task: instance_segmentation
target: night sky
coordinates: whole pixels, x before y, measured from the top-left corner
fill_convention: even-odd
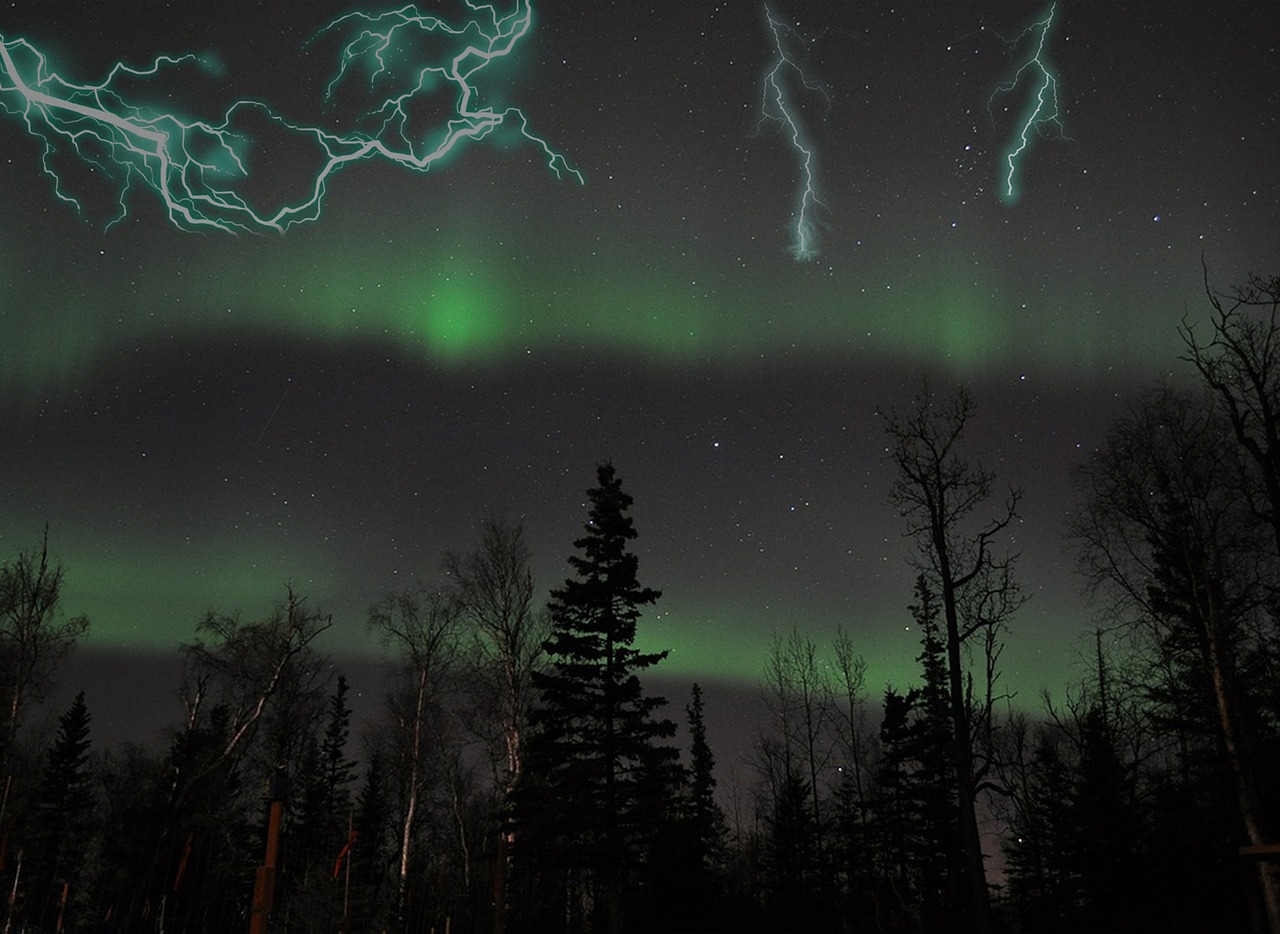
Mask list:
[[[336,621],[325,648],[366,657],[378,650],[364,623],[367,605],[387,591],[436,577],[442,551],[469,547],[490,512],[524,522],[543,590],[563,581],[598,462],[612,459],[634,499],[642,582],[665,593],[640,626],[645,648],[670,648],[667,677],[747,684],[759,678],[772,635],[795,626],[823,643],[843,624],[868,660],[872,691],[913,679],[918,644],[903,523],[884,502],[891,479],[878,409],[904,409],[927,375],[936,390],[968,385],[980,406],[969,452],[1026,493],[1013,541],[1028,602],[1007,636],[1005,682],[1030,706],[1041,686],[1061,691],[1093,621],[1062,536],[1074,502],[1069,475],[1137,391],[1161,378],[1187,379],[1175,327],[1203,313],[1202,262],[1220,287],[1278,268],[1280,238],[1280,7],[1275,2],[837,3],[637,3],[548,0],[509,55],[472,77],[480,106],[517,107],[560,162],[508,124],[419,173],[378,157],[351,162],[330,177],[316,219],[287,229],[231,232],[179,223],[137,175],[119,205],[122,176],[86,164],[63,145],[50,164],[80,211],[57,197],[10,73],[0,71],[0,365],[0,548],[7,557],[37,545],[44,522],[68,571],[65,609],[91,615],[90,652],[169,657],[210,607],[260,617],[291,582]],[[213,72],[186,63],[118,83],[121,102],[215,124],[236,99],[255,99],[298,126],[372,131],[359,117],[418,73],[411,52],[396,50],[381,77],[357,60],[326,106],[324,90],[364,20],[323,27],[352,8],[341,3],[19,3],[0,11],[0,36],[28,68],[37,49],[67,84],[100,84],[118,61],[144,69],[160,54],[216,54]],[[263,215],[308,200],[323,153],[250,108],[238,117],[247,174],[235,190]],[[438,139],[457,96],[442,82],[410,103],[412,139]],[[1044,83],[1043,63],[1055,80],[1028,146],[1017,155],[1011,196],[1008,157]],[[460,27],[465,5],[420,6]],[[451,48],[438,34],[417,52]]]

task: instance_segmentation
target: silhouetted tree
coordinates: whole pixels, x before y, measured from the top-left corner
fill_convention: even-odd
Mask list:
[[[442,754],[446,729],[441,701],[449,671],[457,662],[459,630],[459,605],[445,591],[421,586],[414,590],[388,595],[369,610],[369,627],[378,632],[384,645],[395,653],[400,673],[387,700],[393,728],[389,753],[398,799],[398,853],[396,867],[397,912],[401,924],[406,923],[414,842],[425,815],[420,810],[432,771],[432,759]]]
[[[915,861],[922,836],[921,817],[916,802],[914,725],[911,718],[919,696],[915,689],[903,694],[891,687],[885,691],[879,736],[880,753],[873,804],[873,833],[875,860],[875,891],[877,923],[891,931],[918,931],[920,927],[920,885]]]
[[[832,858],[842,888],[843,916],[851,923],[871,915],[875,899],[873,880],[872,801],[874,786],[873,742],[866,725],[866,660],[855,652],[853,642],[842,626],[837,631],[833,646],[836,662],[836,675],[833,690],[833,706],[837,779],[835,790]]]
[[[236,733],[228,706],[218,703],[198,725],[190,725],[173,738],[167,764],[167,784],[156,805],[165,809],[166,818],[155,851],[158,860],[138,895],[134,917],[142,920],[163,913],[175,930],[226,929],[241,917],[252,889],[254,868],[261,860],[261,841],[255,829],[261,798],[249,798],[237,758],[226,753]],[[254,782],[252,789],[265,789],[265,782]]]
[[[542,669],[545,658],[544,643],[551,632],[548,614],[533,606],[534,582],[529,566],[530,554],[521,526],[490,517],[483,526],[479,542],[468,554],[447,553],[443,564],[464,623],[469,628],[470,642],[465,648],[469,662],[468,685],[473,708],[467,714],[468,727],[483,740],[490,752],[497,798],[495,814],[504,815],[521,772],[530,708],[534,700],[533,673]],[[505,928],[507,905],[506,883],[509,872],[510,826],[496,827],[493,887],[494,932],[500,934]]]
[[[675,724],[656,714],[666,700],[644,694],[639,674],[662,660],[667,652],[641,653],[634,646],[641,609],[659,599],[659,592],[638,583],[638,559],[627,547],[636,534],[629,510],[632,503],[610,463],[597,469],[597,486],[588,491],[590,506],[584,535],[574,543],[578,553],[568,559],[576,574],[551,594],[552,633],[545,646],[550,662],[548,671],[533,675],[539,698],[531,716],[532,733],[525,758],[525,778],[517,802],[516,855],[525,884],[545,888],[551,910],[543,923],[562,923],[567,916],[571,927],[622,930],[625,885],[644,855],[652,828],[645,805],[661,799],[654,783],[676,786],[678,750],[662,742],[675,734]]]
[[[803,934],[827,929],[830,923],[820,863],[814,858],[819,850],[819,829],[814,819],[810,789],[804,776],[793,767],[781,777],[780,786],[772,800],[772,807],[766,817],[767,838],[765,862],[768,874],[767,906],[773,929],[790,931]]]
[[[716,779],[714,774],[715,759],[707,738],[701,686],[696,683],[692,686],[690,702],[686,709],[690,739],[690,774],[691,782],[688,811],[694,834],[696,860],[701,872],[708,875],[714,872],[721,858],[726,834],[725,816],[715,797]]]
[[[1076,474],[1086,501],[1073,530],[1092,584],[1109,602],[1105,609],[1148,662],[1144,681],[1154,719],[1179,737],[1185,755],[1201,745],[1218,756],[1226,779],[1233,787],[1239,824],[1246,840],[1255,845],[1269,842],[1275,804],[1261,790],[1277,781],[1275,717],[1267,708],[1273,687],[1273,661],[1280,635],[1273,609],[1277,567],[1270,552],[1270,529],[1248,496],[1242,496],[1244,466],[1231,440],[1234,429],[1203,399],[1160,388],[1141,399],[1129,415],[1116,422],[1102,447]],[[1259,887],[1271,930],[1277,930],[1275,883],[1260,868]]]
[[[89,763],[90,736],[90,715],[83,690],[60,717],[58,734],[47,754],[41,780],[34,823],[30,865],[32,869],[28,918],[41,928],[75,927],[74,908],[83,903],[82,877],[87,851],[93,836],[90,820],[94,802],[93,779]],[[69,906],[71,915],[64,913]]]
[[[952,766],[952,743],[947,671],[939,630],[937,602],[924,576],[917,578],[916,602],[909,608],[921,631],[921,684],[903,694],[890,688],[886,693],[880,735],[880,758],[876,792],[872,800],[874,817],[867,840],[873,850],[885,923],[890,929],[944,932],[963,928],[968,907],[961,881],[964,869],[959,845],[957,803]]]
[[[1024,787],[1017,788],[1018,807],[1005,848],[1011,904],[1024,929],[1038,931],[1087,931],[1091,932],[1130,931],[1152,923],[1147,904],[1164,886],[1144,891],[1142,841],[1146,831],[1134,765],[1123,761],[1101,707],[1093,705],[1064,721],[1055,717],[1037,729]]]
[[[156,851],[167,833],[170,816],[166,806],[174,777],[164,749],[153,750],[128,742],[119,749],[100,751],[95,763],[99,803],[100,842],[95,853],[95,914],[107,931],[128,930],[152,891],[152,880],[157,876]]]
[[[1185,321],[1179,330],[1186,348],[1184,359],[1193,364],[1227,420],[1243,462],[1235,487],[1250,511],[1268,530],[1272,547],[1266,550],[1270,575],[1268,586],[1273,603],[1280,588],[1280,460],[1280,276],[1251,275],[1245,284],[1220,293],[1211,287],[1205,269],[1205,291],[1212,309],[1209,340],[1202,340],[1193,324]],[[1219,718],[1228,763],[1237,787],[1241,820],[1251,845],[1275,843],[1280,816],[1259,797],[1262,780],[1256,740],[1237,695],[1218,689]],[[1280,934],[1280,877],[1266,863],[1258,862],[1257,876],[1270,932]],[[1280,638],[1275,638],[1274,625],[1267,652],[1259,658],[1271,687],[1266,697],[1272,719],[1280,716],[1280,693],[1274,686],[1280,679]]]
[[[27,703],[44,699],[56,667],[88,629],[90,620],[86,616],[64,617],[61,604],[65,567],[48,553],[48,528],[46,524],[38,552],[24,552],[0,567],[0,689],[4,692],[0,705],[0,763],[5,762],[17,736]]]
[[[639,901],[647,910],[640,912],[645,928],[658,932],[681,928],[708,930],[722,913],[723,868],[727,829],[724,815],[715,798],[715,760],[707,738],[701,686],[694,683],[686,712],[690,741],[688,767],[683,770],[683,783],[673,790],[670,781],[659,776],[645,787],[660,797],[644,805],[654,816],[654,829],[645,855],[644,890]]]
[[[1142,825],[1132,771],[1120,758],[1109,724],[1099,707],[1091,707],[1078,725],[1078,761],[1075,778],[1067,794],[1073,826],[1070,850],[1079,882],[1082,928],[1100,933],[1133,931],[1144,921],[1140,902],[1138,850]]]
[[[1074,913],[1074,881],[1072,877],[1072,839],[1066,805],[1071,772],[1062,755],[1063,736],[1042,725],[1035,731],[1029,755],[1020,763],[1023,783],[1016,791],[1017,807],[1005,846],[1009,899],[1014,913],[1025,930],[1047,934],[1067,930]]]
[[[757,765],[761,780],[757,807],[769,825],[767,855],[772,856],[774,867],[785,871],[765,877],[776,887],[771,896],[776,910],[789,910],[804,901],[806,925],[822,925],[834,907],[835,896],[829,833],[832,822],[824,810],[830,789],[830,768],[836,745],[835,695],[830,672],[812,639],[793,627],[786,636],[774,636],[765,666],[762,698],[768,713],[767,724],[757,740]],[[808,816],[802,827],[796,824],[793,798],[799,786],[805,789]],[[805,852],[795,849],[802,842],[809,848]]]
[[[920,629],[922,682],[916,700],[911,745],[915,761],[912,783],[920,824],[919,848],[916,855],[920,884],[921,915],[925,931],[942,932],[956,927],[956,919],[966,915],[965,900],[957,898],[961,888],[957,884],[964,873],[953,765],[953,720],[950,707],[948,672],[944,641],[940,632],[936,597],[923,574],[916,581],[916,603],[909,608]]]
[[[349,688],[345,676],[339,674],[334,692],[329,699],[325,728],[319,742],[313,736],[307,745],[299,786],[290,799],[295,817],[286,842],[290,907],[288,913],[296,927],[308,930],[327,929],[333,917],[343,917],[345,886],[336,886],[332,877],[334,865],[349,839],[352,823],[351,785],[354,779],[356,763],[345,756],[352,714],[346,700]],[[312,920],[303,926],[303,918]]]
[[[311,647],[318,636],[332,625],[331,617],[307,608],[306,599],[288,586],[284,601],[260,621],[245,623],[237,614],[227,615],[211,612],[198,624],[196,640],[181,647],[186,665],[182,694],[189,727],[199,727],[204,711],[211,702],[220,706],[226,719],[226,742],[221,754],[231,760],[247,756],[264,722],[271,727],[264,749],[257,759],[262,772],[295,760],[316,713],[317,677],[322,666]]]
[[[349,853],[352,885],[350,915],[352,923],[349,931],[384,930],[391,920],[390,908],[394,898],[395,886],[391,883],[392,847],[389,840],[392,835],[392,813],[386,785],[387,780],[383,751],[375,742],[368,751],[364,779],[356,802],[355,833],[354,845]]]
[[[975,514],[991,497],[996,475],[966,459],[960,451],[963,434],[976,410],[970,396],[960,389],[947,401],[940,400],[926,387],[907,414],[885,416],[891,460],[897,471],[888,500],[908,522],[907,533],[919,543],[918,566],[939,598],[947,676],[947,700],[951,723],[951,766],[958,804],[960,837],[974,931],[984,934],[992,930],[989,893],[977,816],[978,793],[991,764],[982,751],[989,743],[1001,644],[1000,633],[1023,599],[1012,574],[1013,558],[995,555],[996,543],[1016,517],[1020,492],[1010,489],[1005,504],[985,524],[974,524]],[[976,678],[970,666],[970,657],[980,666]]]

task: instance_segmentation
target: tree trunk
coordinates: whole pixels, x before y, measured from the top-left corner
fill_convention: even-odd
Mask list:
[[[990,934],[992,927],[989,893],[985,871],[985,864],[976,814],[976,791],[974,782],[972,741],[968,708],[964,692],[961,642],[955,585],[951,573],[949,550],[941,530],[935,537],[934,542],[938,557],[947,640],[949,698],[952,721],[952,756],[959,814],[960,841],[973,916],[972,930],[977,934]]]
[[[1246,727],[1240,729],[1234,680],[1229,673],[1233,666],[1223,657],[1230,649],[1222,644],[1212,617],[1205,622],[1204,643],[1211,675],[1216,709],[1225,754],[1235,787],[1238,807],[1245,834],[1251,845],[1257,847],[1271,843],[1262,824],[1263,809],[1253,770],[1252,742]],[[1270,934],[1280,934],[1280,879],[1271,871],[1267,861],[1258,861],[1257,872]]]

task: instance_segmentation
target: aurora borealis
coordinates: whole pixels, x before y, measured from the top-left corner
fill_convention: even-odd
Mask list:
[[[799,171],[787,138],[759,123],[761,83],[778,53],[759,4],[668,5],[535,3],[529,34],[477,84],[487,106],[517,106],[586,182],[558,177],[528,139],[475,141],[426,175],[375,160],[348,166],[329,181],[322,216],[283,235],[180,231],[159,198],[137,186],[115,225],[118,190],[89,165],[67,167],[85,216],[60,203],[41,167],[42,146],[15,117],[1,119],[4,251],[0,251],[0,544],[8,555],[36,545],[44,521],[68,570],[67,611],[92,616],[91,649],[169,653],[209,607],[260,615],[292,583],[335,618],[330,649],[371,654],[364,610],[387,590],[434,576],[443,550],[468,548],[487,512],[524,520],[543,590],[561,582],[597,460],[612,459],[634,499],[642,580],[665,594],[640,627],[647,646],[673,649],[664,671],[675,678],[755,680],[772,634],[797,626],[824,641],[842,624],[869,661],[872,690],[912,677],[918,641],[908,626],[912,576],[899,520],[884,502],[890,479],[876,410],[905,406],[926,373],[937,387],[968,384],[980,406],[971,453],[1026,491],[1019,577],[1032,600],[1017,616],[1004,657],[1009,686],[1031,700],[1041,685],[1060,691],[1091,618],[1061,538],[1071,506],[1069,474],[1138,387],[1184,375],[1175,326],[1203,311],[1201,260],[1222,287],[1280,260],[1280,9],[1274,4],[1057,4],[1047,42],[1066,133],[1039,140],[1018,160],[1018,203],[1003,204],[1008,145],[1025,119],[1023,88],[991,99],[1028,49],[1004,43],[1047,15],[1043,4],[775,3],[768,14],[806,38],[805,58],[829,99],[809,94],[803,122],[822,169],[821,251],[810,263],[793,261]],[[97,82],[118,62],[145,63],[162,54],[218,54],[218,75],[183,68],[138,85],[150,104],[215,117],[239,97],[267,100],[277,112],[320,122],[340,45],[310,42],[319,28],[352,10],[340,4],[31,3],[0,11],[0,34],[44,49],[68,81]],[[288,203],[306,195],[287,153],[256,166],[253,192]]]

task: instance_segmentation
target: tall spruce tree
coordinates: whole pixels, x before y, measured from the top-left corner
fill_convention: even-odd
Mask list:
[[[48,751],[40,788],[35,827],[36,859],[31,896],[31,920],[41,927],[63,929],[68,920],[63,913],[70,897],[72,906],[82,901],[81,875],[90,834],[87,819],[94,803],[93,780],[89,760],[89,736],[90,716],[82,690],[65,713],[60,715],[57,739]]]
[[[909,608],[921,630],[921,654],[917,657],[922,667],[923,682],[917,700],[911,747],[917,764],[913,780],[921,833],[916,861],[919,871],[922,922],[926,930],[940,932],[966,927],[959,922],[968,909],[964,900],[957,898],[964,872],[958,828],[957,798],[951,766],[952,727],[945,642],[941,633],[937,598],[925,575],[918,576],[916,586],[917,602]]]
[[[349,687],[344,675],[339,675],[334,693],[329,697],[327,721],[321,738],[310,736],[303,754],[300,787],[292,796],[298,806],[292,817],[290,838],[286,843],[286,863],[289,867],[287,882],[293,891],[288,891],[290,916],[302,919],[318,918],[307,930],[320,926],[336,914],[342,916],[346,904],[347,886],[335,887],[331,877],[337,853],[346,853],[343,845],[349,841],[353,819],[351,786],[355,776],[356,762],[346,758],[351,710],[346,701]]]
[[[638,559],[627,547],[636,536],[629,510],[632,503],[610,463],[597,467],[598,486],[588,491],[590,507],[584,535],[574,543],[578,553],[568,559],[576,575],[550,595],[551,635],[544,645],[551,663],[547,672],[533,675],[538,698],[531,715],[533,731],[528,749],[527,768],[517,800],[517,861],[525,870],[525,893],[537,889],[549,917],[572,928],[621,931],[625,893],[649,846],[653,803],[671,797],[653,786],[678,781],[678,751],[663,741],[675,734],[675,723],[657,715],[666,700],[645,694],[638,674],[665,659],[667,652],[642,653],[634,646],[641,609],[654,603],[661,593],[637,582]],[[527,875],[535,866],[539,879]]]
[[[389,836],[392,826],[392,805],[388,794],[385,755],[379,745],[374,745],[368,750],[364,780],[355,805],[355,833],[354,846],[347,855],[352,887],[348,912],[349,930],[386,930],[390,923],[392,852]]]
[[[916,584],[916,602],[908,608],[921,631],[921,685],[902,694],[890,688],[886,691],[880,735],[881,756],[874,810],[876,815],[874,841],[879,862],[880,886],[894,894],[902,913],[893,924],[941,934],[967,928],[967,900],[961,897],[963,872],[958,833],[957,799],[950,759],[952,736],[945,644],[941,635],[938,600],[926,576],[920,575]]]
[[[692,687],[691,702],[685,707],[689,740],[689,762],[682,775],[682,787],[664,802],[648,805],[657,818],[646,859],[645,881],[648,910],[644,912],[644,926],[656,930],[711,930],[723,912],[724,861],[728,832],[725,816],[715,798],[715,759],[707,738],[702,689],[696,682]],[[670,784],[659,780],[653,790],[666,794]]]
[[[694,833],[696,853],[700,871],[708,874],[714,870],[721,858],[727,832],[725,817],[715,798],[716,779],[714,774],[715,759],[707,739],[701,686],[694,682],[691,693],[691,700],[686,710],[690,741],[690,780],[689,815]]]

